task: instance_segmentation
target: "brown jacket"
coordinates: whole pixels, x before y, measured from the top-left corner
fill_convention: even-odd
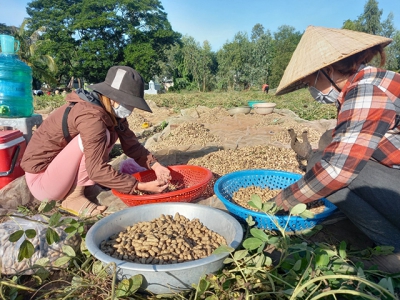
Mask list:
[[[150,152],[142,146],[133,132],[129,129],[128,122],[124,119],[119,120],[119,125],[114,127],[111,119],[103,108],[100,106],[81,99],[76,92],[74,92],[66,96],[66,102],[77,102],[72,108],[68,116],[68,127],[70,135],[73,138],[80,133],[83,144],[87,170],[89,178],[100,185],[111,188],[123,193],[132,194],[138,183],[133,176],[117,172],[108,164],[109,156],[107,152],[106,133],[107,128],[110,133],[110,141],[113,145],[119,137],[123,151],[126,155],[134,159],[140,165],[146,168],[151,169],[148,164],[156,160]],[[55,157],[59,154],[67,144],[62,131],[62,120],[64,112],[69,103],[67,103],[54,111],[49,116],[34,133],[27,147],[22,159],[21,165],[25,172],[37,174],[44,171]],[[93,93],[85,92],[86,94],[93,95]],[[62,176],[62,170],[60,170],[60,176]]]

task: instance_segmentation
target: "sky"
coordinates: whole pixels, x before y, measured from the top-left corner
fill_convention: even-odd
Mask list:
[[[173,30],[185,35],[192,37],[201,44],[206,40],[211,44],[212,50],[217,51],[227,42],[231,42],[237,32],[246,32],[250,38],[252,28],[258,23],[264,26],[265,30],[269,29],[272,33],[277,32],[279,27],[283,25],[289,25],[302,33],[309,25],[337,28],[341,28],[344,22],[349,19],[354,20],[363,13],[366,0],[246,0],[160,0]],[[0,23],[4,23],[9,26],[19,26],[27,15],[26,10],[27,3],[31,0],[0,0]],[[394,15],[393,23],[396,29],[400,31],[400,0],[378,0],[378,6],[383,12],[381,22],[386,18],[391,11]]]

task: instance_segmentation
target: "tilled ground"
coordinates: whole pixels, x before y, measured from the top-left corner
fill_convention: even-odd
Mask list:
[[[293,150],[285,148],[280,148],[273,146],[255,145],[257,146],[248,146],[241,148],[216,151],[199,158],[194,158],[188,161],[188,164],[202,166],[209,169],[216,175],[221,176],[235,171],[253,169],[268,169],[281,170],[298,173],[303,173],[305,162],[299,159]]]
[[[279,147],[289,148],[290,142],[290,137],[287,131],[292,127],[298,135],[304,130],[308,130],[308,138],[311,144],[316,147],[320,137],[325,131],[333,126],[334,120],[313,121],[313,122],[302,120],[288,110],[276,110],[272,113],[268,115],[261,115],[251,112],[247,115],[241,114],[230,116],[224,108],[218,107],[214,108],[200,107],[184,110],[179,113],[174,113],[171,109],[159,108],[154,104],[151,104],[153,113],[144,112],[139,110],[134,112],[128,119],[131,129],[136,133],[140,135],[147,125],[154,126],[163,122],[171,124],[168,133],[159,138],[156,145],[152,145],[148,148],[153,151],[164,149],[181,148],[185,146],[204,146],[208,144],[219,145],[230,148],[254,145],[273,145]]]
[[[283,110],[276,110],[270,115],[260,115],[253,113],[230,116],[225,108],[218,107],[214,108],[200,107],[184,110],[179,114],[173,114],[171,110],[162,109],[152,104],[153,114],[136,110],[128,119],[131,129],[140,134],[144,131],[143,124],[148,124],[155,126],[154,120],[170,124],[165,130],[155,138],[151,137],[146,141],[145,146],[156,155],[161,152],[167,153],[169,157],[168,163],[162,162],[167,165],[172,165],[183,162],[177,158],[173,160],[169,154],[176,150],[182,151],[177,155],[182,154],[189,158],[183,163],[205,167],[212,171],[214,175],[205,197],[213,195],[213,184],[219,177],[238,170],[259,169],[271,169],[304,174],[306,163],[290,147],[290,137],[288,133],[289,128],[293,128],[301,140],[301,131],[307,130],[310,143],[316,148],[320,137],[326,130],[330,128],[329,123],[310,122],[299,119],[292,112]],[[210,147],[214,147],[217,151],[204,151]],[[169,119],[165,113],[170,114]],[[194,154],[190,158],[190,153]]]
[[[168,164],[173,165],[179,162],[206,167],[213,172],[214,177],[207,192],[210,197],[204,200],[213,199],[213,184],[217,178],[231,172],[241,170],[262,168],[280,170],[304,174],[305,161],[299,158],[290,147],[290,137],[287,130],[292,127],[300,137],[303,130],[307,130],[309,139],[313,147],[317,149],[319,136],[334,126],[335,120],[322,120],[310,122],[301,120],[290,111],[276,109],[272,114],[262,116],[254,113],[230,116],[224,108],[209,109],[205,107],[198,107],[179,112],[175,110],[159,107],[150,101],[148,102],[154,113],[151,113],[135,110],[128,120],[131,128],[141,139],[143,143],[151,139],[156,132],[153,128],[163,122],[170,124],[170,133],[166,134],[153,145],[154,149],[149,148],[157,155],[162,163],[164,158],[168,158]],[[335,243],[345,239],[348,244],[362,249],[371,245],[371,241],[366,237],[346,219],[341,222],[326,227],[326,230],[315,237],[316,241],[327,241]],[[109,191],[100,193],[99,202],[110,207],[110,212],[128,207]],[[215,146],[213,152],[204,151],[211,146]],[[206,206],[212,202],[204,202]]]

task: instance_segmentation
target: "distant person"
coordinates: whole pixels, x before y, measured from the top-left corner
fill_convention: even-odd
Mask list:
[[[43,96],[44,94],[42,90],[33,90],[33,94],[37,96]]]
[[[377,245],[393,246],[395,254],[375,258],[380,269],[391,273],[400,272],[400,74],[368,65],[375,56],[379,56],[381,67],[385,62],[385,48],[392,40],[388,38],[350,30],[308,26],[295,50],[276,91],[276,95],[282,95],[307,86],[312,98],[321,103],[334,103],[338,109],[336,126],[331,133],[331,138],[324,150],[315,152],[308,162],[307,171],[302,178],[281,191],[275,198],[276,204],[287,210],[299,203],[308,203],[325,197],[339,208],[348,218],[353,223]]]
[[[268,94],[269,89],[269,85],[268,84],[263,84],[262,87],[263,94],[264,93]]]
[[[106,210],[107,206],[99,206],[87,199],[89,193],[95,192],[99,193],[102,186],[127,194],[135,194],[138,190],[153,193],[160,193],[168,187],[168,182],[171,178],[169,169],[161,165],[157,160],[139,141],[129,127],[127,118],[135,108],[150,112],[151,110],[144,98],[144,80],[136,70],[126,66],[115,66],[110,68],[104,82],[89,86],[93,92],[82,89],[78,89],[66,96],[67,103],[51,113],[34,133],[23,156],[21,166],[25,171],[26,181],[29,188],[34,197],[39,200],[56,200],[61,202],[61,208],[69,213],[80,216],[89,217],[101,214]],[[131,175],[118,172],[109,164],[109,154],[118,138],[125,154],[136,161],[142,168],[154,170],[157,180],[149,182],[139,182]]]

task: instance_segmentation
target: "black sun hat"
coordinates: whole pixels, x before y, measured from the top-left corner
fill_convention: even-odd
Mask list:
[[[137,108],[145,111],[152,112],[152,111],[144,99],[144,81],[141,75],[135,70],[127,66],[113,66],[108,71],[104,82],[87,86],[91,89],[119,103],[128,108]]]

